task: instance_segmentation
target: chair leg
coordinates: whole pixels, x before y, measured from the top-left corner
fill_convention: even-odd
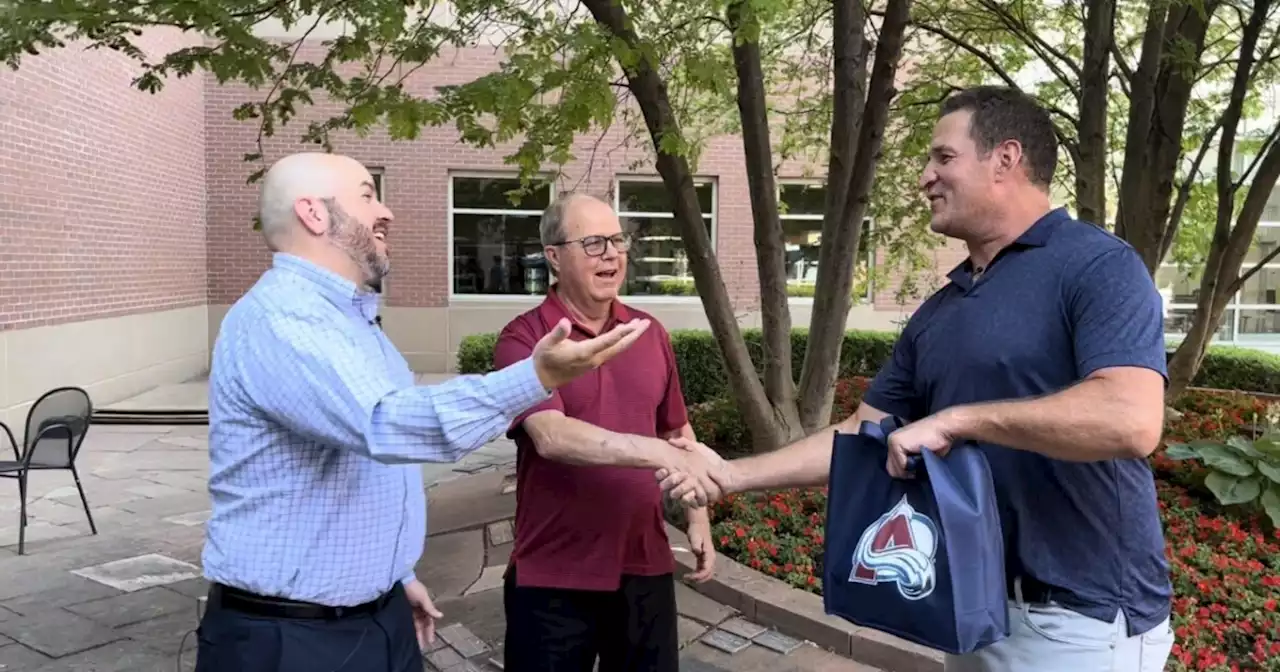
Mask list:
[[[95,523],[94,523],[88,503],[76,469],[72,465],[71,470],[87,517],[93,535],[97,534]]]
[[[27,522],[26,509],[27,473],[24,471],[19,473],[20,505],[20,509],[21,513],[20,517],[19,544],[19,556],[23,555],[25,546],[25,529]]]

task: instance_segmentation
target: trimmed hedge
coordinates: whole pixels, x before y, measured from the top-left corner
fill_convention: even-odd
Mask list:
[[[1239,347],[1211,346],[1193,383],[1197,387],[1275,394],[1280,394],[1280,356]],[[717,344],[708,330],[672,330],[671,336],[687,404],[693,405],[724,397],[728,382]],[[838,377],[873,376],[891,354],[897,333],[882,331],[850,330],[845,334]],[[487,373],[493,369],[492,355],[498,334],[487,333],[469,336],[463,339],[458,351],[458,369],[460,373]],[[803,362],[807,340],[807,329],[797,328],[792,331],[793,370],[798,379]],[[762,368],[762,330],[746,329],[743,334],[757,370]]]
[[[709,330],[672,330],[670,334],[687,404],[696,404],[724,396],[728,381],[718,346]],[[839,376],[873,375],[891,353],[896,335],[891,332],[852,330],[846,332],[841,352]],[[460,344],[458,354],[458,372],[463,373],[486,373],[493,370],[492,355],[498,335],[486,333],[466,337]],[[803,362],[807,340],[807,329],[798,328],[792,331],[792,350],[793,370],[798,380]],[[752,358],[758,370],[762,370],[762,329],[744,329],[743,335]]]

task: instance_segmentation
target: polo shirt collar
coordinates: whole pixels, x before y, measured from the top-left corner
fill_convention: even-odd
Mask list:
[[[312,262],[292,254],[277,252],[272,255],[273,268],[286,272],[313,286],[328,300],[341,308],[349,306],[354,307],[361,316],[368,320],[374,320],[377,314],[379,294],[362,289],[355,283],[330,270]]]
[[[1041,217],[1012,243],[1000,251],[992,261],[993,263],[1009,250],[1042,247],[1046,245],[1059,224],[1071,218],[1065,208],[1060,207],[1052,210]],[[972,258],[967,258],[948,273],[950,281],[969,286],[972,270]]]
[[[549,331],[561,318],[569,318],[574,328],[578,329],[591,337],[598,335],[573,317],[559,295],[558,288],[558,283],[550,285],[546,297],[539,307],[539,315]],[[611,302],[611,315],[601,331],[606,331],[616,324],[627,322],[632,319],[630,312],[622,302],[616,299]]]

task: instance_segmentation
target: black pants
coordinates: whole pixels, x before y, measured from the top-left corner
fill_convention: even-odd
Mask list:
[[[410,606],[402,590],[397,589],[384,607],[376,614],[351,616],[336,620],[265,618],[210,605],[203,617],[199,628],[196,672],[422,672],[423,664]]]
[[[591,672],[598,656],[600,672],[679,672],[677,614],[673,578],[670,574],[652,577],[624,576],[619,591],[608,592],[522,587],[516,586],[514,568],[507,573],[504,589],[506,624],[504,651],[506,672]]]

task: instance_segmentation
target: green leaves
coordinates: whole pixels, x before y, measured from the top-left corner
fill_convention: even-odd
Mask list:
[[[1257,468],[1259,473],[1264,476],[1276,485],[1280,485],[1280,464],[1276,464],[1268,462],[1257,462]]]
[[[1251,476],[1255,471],[1254,466],[1239,452],[1226,444],[1216,444],[1207,442],[1198,447],[1199,457],[1207,466],[1217,471],[1239,477]]]
[[[1244,505],[1256,502],[1278,527],[1280,527],[1280,435],[1268,434],[1252,441],[1242,436],[1233,436],[1224,441],[1198,440],[1187,443],[1171,443],[1165,448],[1164,457],[1173,460],[1199,459],[1209,471],[1205,478],[1204,485],[1222,505]]]
[[[1228,505],[1242,504],[1253,501],[1262,493],[1262,482],[1256,478],[1240,478],[1218,471],[1212,471],[1206,478],[1205,485],[1215,496],[1221,504]]]
[[[1280,486],[1273,484],[1261,496],[1260,504],[1276,528],[1280,530]]]

